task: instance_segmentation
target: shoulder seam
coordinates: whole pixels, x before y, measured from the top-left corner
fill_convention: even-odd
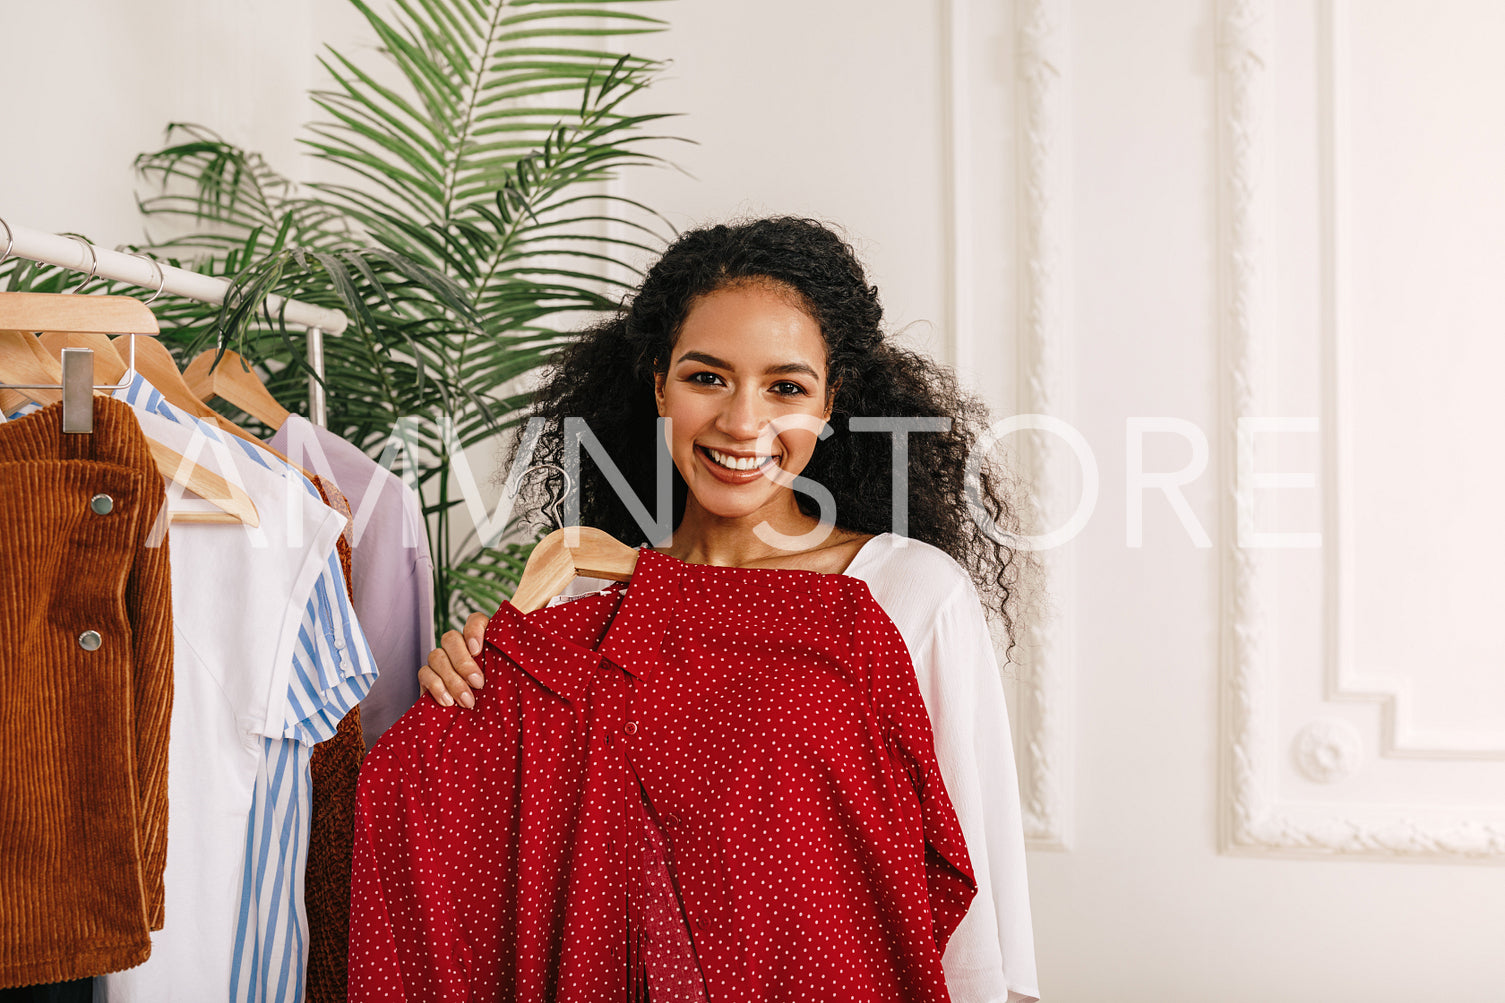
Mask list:
[[[965,577],[954,585],[950,591],[936,606],[936,615],[931,618],[920,646],[929,646],[933,639],[941,613],[954,602],[958,593],[966,592],[971,580]]]

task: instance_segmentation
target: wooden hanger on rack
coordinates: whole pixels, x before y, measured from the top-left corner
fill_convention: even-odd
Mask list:
[[[112,339],[121,349],[128,349],[130,339],[137,341],[136,369],[172,404],[203,420],[215,424],[226,432],[253,444],[293,467],[311,482],[312,476],[308,471],[294,464],[279,452],[207,406],[188,384],[168,349],[153,338],[121,336]]]
[[[110,338],[100,333],[49,331],[41,334],[37,341],[47,353],[49,358],[56,359],[61,349],[65,347],[88,348],[94,352],[94,363],[97,382],[109,384],[119,384],[128,368],[127,362],[116,349]]]
[[[578,544],[572,547],[566,542],[571,529],[558,529],[545,536],[536,546],[530,555],[511,603],[519,612],[526,614],[542,607],[550,600],[561,594],[573,578],[580,576],[627,582],[633,575],[639,552],[601,530],[589,527],[578,527]]]
[[[45,367],[35,372],[50,371],[49,364],[55,366],[60,356],[61,349],[66,347],[87,348],[94,352],[94,372],[98,381],[107,384],[119,384],[127,367],[126,362],[121,358],[108,337],[102,334],[83,332],[44,332],[38,337],[16,331],[4,332],[6,349],[20,358],[29,351],[39,355],[38,365]],[[30,398],[15,390],[0,391],[0,414],[8,414],[18,409]],[[61,392],[37,391],[49,394],[50,399],[60,399]],[[33,383],[47,382],[42,377],[27,381]]]
[[[14,330],[35,332],[48,331],[107,334],[129,333],[154,335],[160,332],[155,317],[141,301],[125,296],[81,296],[69,293],[2,293],[0,297],[0,330]]]
[[[57,389],[25,389],[24,397],[46,405],[62,398],[62,370],[58,362],[31,332],[83,335],[122,332],[132,335],[154,335],[158,330],[154,314],[139,301],[127,297],[29,293],[0,293],[0,383],[59,385]],[[252,500],[243,490],[207,468],[192,463],[166,445],[146,437],[153,457],[163,475],[216,506],[217,512],[170,512],[171,521],[244,523],[256,527],[260,520]],[[155,343],[151,338],[142,338],[140,344]]]
[[[288,420],[289,413],[271,394],[265,385],[239,354],[226,348],[221,354],[217,349],[206,349],[193,359],[183,372],[184,379],[198,399],[206,402],[218,396],[275,430]]]
[[[60,344],[46,346],[34,334],[41,331],[51,337],[61,334],[71,346],[98,348],[100,343],[108,344],[105,332],[138,327],[156,329],[154,316],[140,302],[122,297],[88,297],[102,304],[96,309],[73,294],[7,293],[0,297],[0,329],[6,363],[14,377],[5,382],[45,383],[51,381],[44,374],[56,369]],[[50,403],[61,399],[61,393],[42,390],[29,394],[3,389],[0,393],[0,409],[9,414],[27,400]],[[109,376],[110,360],[97,354],[96,363]],[[52,326],[44,329],[30,325],[43,320]]]
[[[39,384],[57,382],[53,377],[58,374],[46,364],[50,361],[40,357],[37,350],[40,346],[35,336],[16,330],[0,330],[0,382],[23,384]],[[0,413],[9,414],[17,410],[28,400],[36,399],[47,403],[61,399],[61,390],[51,391],[40,390],[24,392],[18,390],[0,389]],[[46,394],[45,398],[30,396]]]
[[[156,339],[125,335],[119,335],[111,340],[122,351],[128,351],[132,340],[136,341],[136,369],[168,402],[195,417],[218,425],[231,433],[249,439],[253,439],[203,403],[186,382],[170,351]]]

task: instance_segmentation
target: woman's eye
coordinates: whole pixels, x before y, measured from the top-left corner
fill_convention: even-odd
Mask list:
[[[705,371],[695,373],[688,377],[688,382],[699,385],[708,386],[715,386],[721,384],[721,379],[716,373]]]
[[[789,381],[781,381],[773,385],[772,389],[777,394],[783,396],[797,396],[806,394],[805,389],[799,384]]]

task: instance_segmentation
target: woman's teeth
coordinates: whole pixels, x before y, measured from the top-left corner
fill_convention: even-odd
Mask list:
[[[729,455],[706,447],[706,453],[718,464],[731,470],[746,471],[757,469],[769,460],[772,456],[758,456],[742,458]]]

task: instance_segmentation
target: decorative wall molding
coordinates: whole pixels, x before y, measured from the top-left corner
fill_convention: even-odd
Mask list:
[[[1018,282],[1019,412],[1064,417],[1068,411],[1070,342],[1069,303],[1069,108],[1066,81],[1068,0],[1018,0],[1015,27],[1018,92],[1015,136],[1018,144]],[[1031,622],[1019,648],[1020,714],[1023,735],[1020,777],[1026,836],[1032,846],[1065,849],[1069,841],[1072,793],[1070,604],[1074,594],[1073,567],[1061,547],[1035,553],[1053,599],[1051,619]],[[1039,435],[1022,442],[1019,453],[1024,481],[1032,489],[1027,516],[1035,527],[1060,527],[1070,516],[1072,506],[1066,494],[1075,460],[1068,445],[1056,436]]]
[[[1270,250],[1266,242],[1273,199],[1271,126],[1272,0],[1216,0],[1220,195],[1220,315],[1223,386],[1221,443],[1222,666],[1222,801],[1220,841],[1225,852],[1438,859],[1505,864],[1505,818],[1483,818],[1479,810],[1380,805],[1281,803],[1277,796],[1279,754],[1275,721],[1276,689],[1266,647],[1271,636],[1263,603],[1269,591],[1260,549],[1237,546],[1237,418],[1263,413],[1262,347],[1273,337],[1267,308]],[[1322,0],[1324,30],[1332,31],[1334,0]]]
[[[1319,49],[1323,137],[1327,146],[1323,160],[1322,199],[1325,233],[1323,269],[1324,300],[1323,331],[1325,357],[1324,432],[1324,506],[1326,619],[1326,686],[1329,699],[1378,703],[1381,711],[1381,754],[1393,758],[1505,760],[1505,732],[1471,733],[1453,729],[1444,735],[1414,726],[1409,711],[1410,684],[1405,678],[1357,664],[1354,602],[1355,582],[1351,469],[1353,453],[1353,431],[1347,402],[1351,394],[1353,339],[1349,289],[1350,248],[1349,163],[1351,158],[1350,119],[1349,0],[1322,0],[1324,35]]]
[[[1293,758],[1299,770],[1309,779],[1317,783],[1335,783],[1356,774],[1363,762],[1363,743],[1358,731],[1350,722],[1339,719],[1326,719],[1311,722],[1298,732],[1293,743]]]

